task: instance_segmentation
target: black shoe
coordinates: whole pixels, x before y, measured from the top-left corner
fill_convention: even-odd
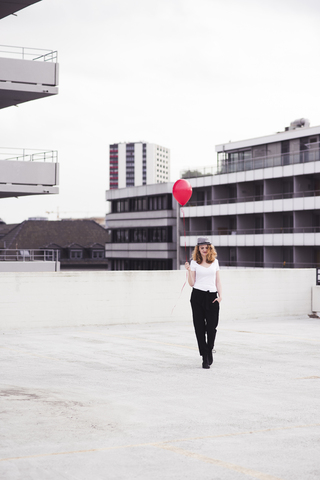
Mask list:
[[[212,365],[213,361],[213,354],[217,352],[215,350],[211,350],[208,354],[208,364],[211,365]]]
[[[210,369],[210,364],[209,366],[208,360],[206,356],[203,356],[202,368],[206,369]]]

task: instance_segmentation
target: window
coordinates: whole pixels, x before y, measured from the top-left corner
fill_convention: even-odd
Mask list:
[[[112,241],[115,243],[147,243],[172,242],[172,227],[170,226],[168,227],[158,227],[142,228],[122,229],[112,230]]]
[[[112,201],[112,213],[132,212],[141,211],[168,210],[166,209],[172,210],[172,197],[169,193],[165,195],[161,195],[144,197],[136,197],[128,199],[116,200]],[[166,177],[163,174],[162,178]]]
[[[230,262],[231,264],[235,264],[237,261],[237,251],[235,247],[231,247],[229,252],[229,256]]]
[[[130,260],[114,259],[112,263],[112,270],[172,270],[172,260],[170,259],[163,260],[157,259],[132,259]]]
[[[75,250],[70,250],[70,254],[69,258],[72,259],[81,259],[83,258],[83,254],[82,250],[78,249],[73,249]]]
[[[54,257],[54,253],[53,250],[46,250],[45,253],[45,260],[48,261],[53,261]]]
[[[104,257],[104,251],[102,250],[93,250],[92,253],[92,259],[103,259]]]
[[[45,259],[48,261],[55,261],[60,260],[61,252],[60,250],[54,250],[48,249],[50,250],[45,250]]]

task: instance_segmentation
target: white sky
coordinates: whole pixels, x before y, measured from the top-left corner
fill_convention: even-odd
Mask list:
[[[45,216],[56,220],[56,214],[46,214],[59,208],[61,217],[103,216],[106,212],[105,191],[108,187],[108,148],[110,143],[125,141],[145,141],[165,146],[171,149],[171,181],[179,180],[181,169],[213,165],[216,157],[214,145],[280,132],[296,118],[308,118],[313,126],[320,125],[319,86],[320,0],[196,0],[44,0],[0,21],[0,44],[57,50],[60,67],[59,95],[0,110],[0,147],[58,150],[60,167],[60,195],[27,197],[0,200],[0,217],[7,223],[20,222],[32,216]]]

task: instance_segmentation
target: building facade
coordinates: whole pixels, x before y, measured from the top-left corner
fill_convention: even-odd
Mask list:
[[[1,45],[0,62],[0,109],[14,106],[39,99],[57,95],[58,89],[59,66],[56,51]],[[30,150],[13,148],[4,148],[0,147],[0,198],[19,197],[30,195],[46,195],[59,193],[59,167],[57,151]],[[0,246],[0,271],[56,271],[59,262],[47,260],[42,255],[40,263],[37,255],[30,255],[30,250],[23,250],[22,253],[14,248],[9,250],[7,246],[3,250]],[[38,3],[38,0],[27,0],[23,1],[10,1],[0,2],[0,20],[10,15],[16,15],[17,11],[27,7],[40,8],[32,5]],[[0,238],[4,238],[9,231],[11,227],[1,228]],[[16,137],[18,142],[19,134],[17,130]]]
[[[168,182],[170,177],[170,149],[155,144],[142,142],[134,143],[120,143],[109,145],[109,186],[110,190],[114,189],[153,184]]]
[[[168,270],[177,269],[177,217],[176,202],[172,200],[172,183],[162,183],[158,184],[109,190],[106,193],[106,199],[110,205],[110,213],[106,215],[106,228],[109,235],[105,256],[109,261],[109,270]]]
[[[282,132],[264,137],[217,145],[217,172],[189,179],[193,189],[192,198],[184,208],[186,227],[186,241],[180,232],[180,255],[182,259],[185,242],[190,256],[198,235],[203,234],[208,235],[217,249],[220,262],[223,266],[258,267],[274,268],[279,267],[306,268],[320,266],[320,127],[310,127],[307,120],[301,119],[294,122]]]
[[[0,109],[13,106],[38,99],[58,95],[58,76],[59,66],[57,60],[57,52],[38,49],[33,49],[21,47],[1,46],[0,61]],[[4,148],[0,147],[0,198],[16,197],[28,195],[38,195],[55,194],[59,192],[59,165],[56,151],[29,150],[12,148]],[[36,0],[28,0],[21,2],[0,2],[0,20],[9,15],[13,14],[22,9],[38,2]],[[17,141],[19,136],[17,131]]]

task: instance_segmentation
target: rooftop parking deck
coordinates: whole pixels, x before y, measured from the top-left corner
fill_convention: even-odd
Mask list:
[[[217,337],[214,363],[210,370],[203,370],[196,346],[190,314],[187,318],[159,322],[84,326],[19,328],[3,330],[0,343],[2,361],[0,394],[1,414],[0,478],[7,480],[25,479],[58,480],[180,479],[187,480],[243,480],[251,478],[262,480],[318,480],[320,476],[319,443],[320,421],[319,399],[320,387],[320,320],[307,315],[262,317],[236,320],[224,315],[222,302],[220,327]]]

